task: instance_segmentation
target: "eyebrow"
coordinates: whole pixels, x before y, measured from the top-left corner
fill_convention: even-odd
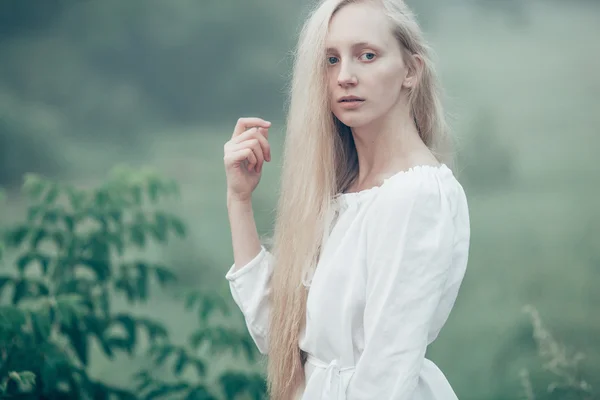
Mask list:
[[[353,44],[351,47],[353,50],[357,48],[363,47],[367,47],[371,48],[378,49],[378,46],[373,45],[372,43],[366,42],[360,42]],[[331,52],[336,51],[336,48],[334,47],[328,47],[326,50],[326,52]]]

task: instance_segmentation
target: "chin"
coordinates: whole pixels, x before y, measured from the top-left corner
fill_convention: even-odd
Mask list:
[[[338,119],[347,126],[351,128],[357,128],[368,124],[372,119],[365,115],[360,113],[341,112],[335,114]]]

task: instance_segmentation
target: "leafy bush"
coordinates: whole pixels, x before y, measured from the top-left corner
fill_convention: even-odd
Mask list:
[[[208,317],[217,310],[227,313],[227,306],[217,295],[194,293],[187,296],[187,308],[197,306],[203,325],[192,335],[189,348],[171,343],[167,328],[158,321],[113,311],[113,299],[119,295],[132,304],[149,299],[152,279],[162,288],[176,282],[176,276],[166,266],[143,259],[144,251],[152,241],[165,245],[171,236],[182,238],[186,235],[186,226],[176,215],[157,208],[160,198],[179,194],[175,181],[163,179],[151,171],[135,172],[122,168],[116,170],[107,182],[96,189],[85,190],[32,175],[26,176],[23,188],[28,201],[26,221],[3,231],[6,248],[14,254],[14,266],[0,277],[0,393],[10,397],[44,399],[121,399],[152,398],[176,394],[177,398],[200,399],[234,399],[238,393],[250,393],[256,400],[264,397],[264,378],[258,374],[247,376],[241,373],[225,372],[219,378],[221,393],[217,394],[204,383],[208,364],[192,351],[205,343],[214,355],[227,349],[242,350],[250,360],[258,354],[248,333],[208,325]],[[157,365],[139,372],[137,388],[121,388],[93,378],[89,373],[91,345],[95,341],[109,359],[121,352],[134,356],[142,341],[146,341]],[[196,369],[198,378],[192,383],[181,381],[170,382],[153,376],[153,368],[162,366],[170,358],[174,358],[174,374],[176,378],[190,365]]]

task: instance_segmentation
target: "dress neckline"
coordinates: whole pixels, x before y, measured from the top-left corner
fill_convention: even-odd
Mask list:
[[[381,185],[354,192],[339,193],[335,195],[333,199],[336,204],[340,206],[346,206],[352,204],[359,203],[363,200],[370,197],[376,193],[387,184],[391,181],[395,180],[402,176],[427,173],[434,173],[451,171],[449,167],[444,163],[438,165],[422,164],[413,166],[405,170],[398,171],[389,177],[384,179]]]

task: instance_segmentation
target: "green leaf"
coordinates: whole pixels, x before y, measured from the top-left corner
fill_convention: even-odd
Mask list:
[[[155,271],[156,277],[160,284],[163,287],[169,284],[177,281],[176,275],[170,271],[170,270],[165,267],[161,266],[155,266]]]
[[[76,324],[73,324],[69,326],[63,326],[63,332],[67,335],[70,340],[71,345],[82,364],[87,367],[89,360],[89,338],[87,332],[78,329]]]
[[[39,175],[31,173],[26,173],[24,179],[23,190],[30,200],[35,201],[40,199],[41,195],[48,185]]]
[[[32,389],[35,385],[36,377],[34,373],[30,371],[23,371],[19,372],[11,371],[9,374],[9,379],[17,382],[19,387],[19,392],[26,392]]]
[[[174,346],[170,345],[162,345],[160,346],[156,346],[155,349],[157,350],[152,353],[156,354],[155,363],[158,366],[162,366],[166,360],[174,351]]]
[[[130,239],[133,243],[134,244],[141,248],[145,247],[146,242],[146,238],[144,230],[144,226],[143,226],[139,224],[135,224],[130,227]]]
[[[61,294],[56,298],[57,309],[61,322],[67,325],[77,326],[77,320],[85,314],[87,310],[83,302],[84,298],[79,294]]]
[[[193,364],[196,370],[198,375],[203,377],[206,376],[207,370],[205,363],[200,359],[195,359],[193,362]]]
[[[110,349],[115,348],[124,351],[131,355],[133,354],[134,346],[131,341],[127,338],[113,336],[107,339],[107,344],[112,348]]]
[[[245,342],[247,339],[247,335],[241,333],[234,329],[220,326],[212,326],[208,325],[195,331],[190,337],[189,341],[191,346],[195,349],[200,348],[204,343],[208,344],[211,354],[216,354],[223,351],[234,349],[235,352],[239,346],[245,346]]]
[[[11,247],[15,248],[19,247],[30,232],[30,226],[24,224],[15,228],[8,230],[5,237],[6,244]]]
[[[30,243],[31,247],[35,249],[38,247],[40,242],[45,239],[48,234],[48,233],[45,228],[41,227],[33,231],[33,234]]]
[[[5,287],[8,283],[12,283],[14,286],[16,279],[12,277],[1,276],[3,277],[0,277],[0,298]]]
[[[138,272],[137,283],[137,289],[140,300],[144,301],[147,300],[148,292],[148,269],[149,269],[147,265],[143,263],[137,263],[136,266]]]
[[[44,255],[38,252],[34,251],[30,251],[17,258],[16,265],[21,274],[25,274],[27,266],[36,261],[39,262],[41,270],[44,275],[47,273],[48,266],[50,262],[50,257]]]
[[[179,383],[177,384],[161,384],[158,388],[153,390],[146,395],[145,399],[149,400],[165,396],[166,395],[172,395],[185,390],[189,387],[187,383]]]
[[[45,208],[45,206],[44,205],[36,204],[37,205],[33,205],[28,208],[28,218],[27,216],[28,222],[32,223],[36,221],[38,217],[42,214]]]
[[[88,332],[96,337],[102,349],[107,356],[111,359],[114,357],[114,352],[113,352],[109,342],[105,336],[105,332],[108,325],[105,319],[96,317],[95,315],[84,315],[85,325],[88,330]]]
[[[176,217],[172,217],[170,221],[170,225],[174,230],[177,235],[181,238],[185,237],[186,233],[186,229],[184,223]]]
[[[119,209],[113,209],[108,212],[108,216],[117,224],[121,224],[122,222],[123,212]]]
[[[89,258],[98,260],[102,260],[108,263],[110,259],[111,254],[110,247],[110,239],[106,233],[102,232],[95,232],[88,237],[87,247],[91,253]]]
[[[126,333],[126,338],[122,338],[124,346],[130,354],[132,354],[137,340],[136,322],[130,315],[120,314],[113,318],[112,324],[118,324],[122,326]]]
[[[125,251],[125,244],[122,236],[122,232],[116,232],[112,233],[108,233],[106,236],[107,240],[116,248],[117,252],[119,255],[123,255]]]
[[[48,288],[43,280],[35,278],[23,278],[21,279],[15,280],[15,288],[13,294],[13,303],[15,305],[25,299],[32,298],[34,299],[40,296],[47,296],[49,292]]]
[[[224,315],[230,315],[230,311],[229,307],[227,303],[222,297],[217,294],[207,294],[202,297],[200,302],[200,306],[198,310],[199,320],[206,322],[213,311],[218,310]]]
[[[50,183],[49,185],[50,187],[44,197],[43,202],[44,204],[49,205],[54,204],[54,203],[57,199],[60,192],[60,189],[57,183]]]
[[[95,206],[102,209],[109,205],[110,197],[108,190],[104,189],[99,189],[95,194],[94,198],[94,202]]]
[[[63,220],[68,231],[68,232],[73,233],[75,229],[75,217],[72,215],[66,214],[63,216]]]
[[[167,216],[161,213],[156,213],[155,218],[155,223],[150,225],[150,228],[156,240],[160,242],[164,242],[167,240],[168,218]]]
[[[75,211],[80,211],[83,207],[86,197],[85,193],[71,186],[67,186],[65,190],[71,206]]]
[[[110,278],[111,274],[110,261],[103,258],[80,258],[77,263],[77,266],[81,266],[84,267],[93,273],[97,278],[99,282],[104,282]]]
[[[180,350],[178,355],[177,360],[174,366],[174,372],[175,376],[180,376],[189,360],[187,355],[184,350]]]
[[[263,399],[266,393],[266,383],[264,378],[257,374],[250,375],[239,372],[227,372],[219,378],[220,386],[225,394],[225,398],[230,399],[238,398],[239,395],[251,396],[248,398]]]
[[[54,207],[56,208],[46,209],[42,218],[42,222],[45,223],[51,224],[55,224],[61,219],[65,212],[64,211],[61,207]]]
[[[0,306],[0,331],[5,332],[15,330],[20,331],[22,326],[27,322],[27,314],[22,310],[14,306],[8,306]]]
[[[168,338],[168,331],[164,325],[154,321],[148,319],[140,318],[138,320],[138,324],[144,327],[147,331],[149,337],[149,341],[152,343],[159,339],[164,339]]]
[[[47,307],[46,310],[43,309],[38,312],[31,313],[31,319],[34,331],[38,342],[43,342],[47,340],[50,334],[51,328],[51,318]]]
[[[109,293],[108,288],[104,287],[103,287],[101,292],[99,296],[98,297],[99,306],[102,312],[107,317],[110,313],[110,308]]]
[[[18,304],[21,300],[27,296],[28,292],[28,285],[26,280],[22,279],[21,279],[17,281],[16,282],[13,294],[12,302],[14,305]]]
[[[158,202],[160,193],[162,188],[159,180],[154,178],[150,178],[148,182],[148,194],[149,198],[154,205]]]
[[[135,289],[128,276],[125,272],[124,275],[115,280],[115,290],[124,292],[127,298],[128,302],[133,303],[137,298]]]
[[[197,291],[193,292],[191,292],[186,295],[185,300],[184,307],[186,310],[190,310],[194,307],[195,303],[199,301],[201,297],[201,293]]]
[[[217,400],[218,398],[212,395],[204,385],[198,385],[200,386],[196,386],[193,390],[191,390],[185,398],[185,400]]]
[[[140,382],[136,384],[136,389],[138,393],[140,393],[152,386],[153,382],[152,376],[150,374],[147,370],[143,370],[133,375],[135,380]]]
[[[55,231],[50,234],[51,239],[52,239],[56,246],[56,247],[59,251],[62,250],[65,244],[66,238],[65,240],[65,235],[63,232],[59,231]]]

